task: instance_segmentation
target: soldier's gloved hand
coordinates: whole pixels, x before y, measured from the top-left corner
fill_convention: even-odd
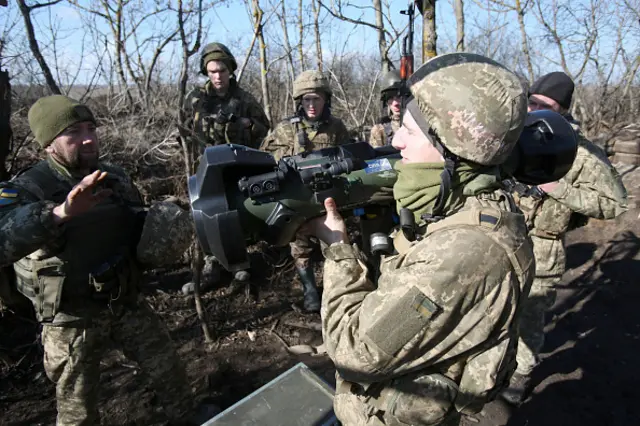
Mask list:
[[[328,245],[335,243],[349,243],[349,239],[345,223],[342,217],[339,213],[334,199],[330,197],[324,200],[324,206],[327,213],[326,216],[313,219],[305,224],[300,228],[299,232],[308,235],[313,235]]]
[[[77,185],[72,188],[64,202],[53,209],[54,222],[58,224],[65,222],[73,217],[77,216],[86,212],[111,195],[112,190],[108,189],[103,189],[98,191],[94,191],[99,183],[107,177],[107,173],[96,169],[96,171],[84,177]]]

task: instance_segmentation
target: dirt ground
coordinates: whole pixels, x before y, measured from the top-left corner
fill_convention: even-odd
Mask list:
[[[568,270],[558,289],[558,300],[549,317],[543,362],[534,374],[535,391],[519,409],[512,409],[499,402],[490,403],[480,414],[464,418],[463,425],[564,425],[640,425],[640,365],[637,361],[640,350],[640,211],[635,209],[610,222],[593,221],[567,234]],[[303,315],[294,305],[300,302],[302,292],[290,262],[279,268],[272,267],[283,258],[271,247],[262,254],[259,246],[252,254],[253,275],[250,287],[228,285],[232,277],[224,272],[220,285],[203,296],[211,330],[215,335],[215,343],[206,346],[191,297],[182,296],[180,286],[191,278],[188,271],[155,271],[147,275],[144,291],[153,308],[169,326],[198,397],[226,408],[299,362],[305,363],[328,382],[334,384],[332,363],[326,356],[292,355],[285,346],[321,343],[319,315]],[[0,323],[0,425],[55,425],[54,385],[44,375],[38,325],[24,316],[4,315]],[[148,425],[154,417],[154,400],[135,364],[114,350],[104,355],[100,407],[104,423],[112,425]],[[640,170],[620,167],[633,202],[639,199]]]

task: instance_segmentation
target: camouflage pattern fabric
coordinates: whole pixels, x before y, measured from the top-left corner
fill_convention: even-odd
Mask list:
[[[526,93],[518,77],[498,63],[490,59],[479,55],[464,53],[453,53],[439,56],[432,59],[419,68],[410,78],[410,90],[416,101],[424,119],[435,132],[444,146],[454,154],[464,159],[483,165],[496,165],[504,162],[516,144],[523,127],[527,109]],[[464,96],[451,96],[451,93],[464,93]]]
[[[207,146],[231,143],[243,145],[257,149],[269,130],[270,126],[263,108],[253,96],[239,87],[233,78],[231,79],[229,91],[224,98],[217,96],[210,80],[202,87],[194,89],[187,97],[185,101],[185,110],[189,118],[183,126],[187,131],[192,141],[198,148],[198,152],[202,153]],[[229,116],[233,114],[236,118],[249,118],[253,125],[249,128],[244,128],[239,121],[222,123],[218,122],[216,118],[223,115]]]
[[[315,128],[304,120],[299,123],[292,123],[290,119],[283,120],[276,127],[265,139],[260,149],[272,153],[277,161],[284,156],[298,155],[304,149],[299,145],[297,136],[299,128],[305,132],[310,143],[309,151],[341,145],[350,142],[349,134],[343,121],[331,115],[327,120],[321,123]]]
[[[472,401],[484,401],[489,388],[502,389],[515,368],[518,309],[528,293],[533,273],[533,255],[523,216],[516,213],[505,213],[515,210],[510,197],[500,191],[468,198],[460,212],[486,207],[501,212],[503,226],[490,231],[466,225],[455,226],[437,231],[416,242],[400,253],[383,259],[377,286],[367,279],[367,270],[357,247],[344,244],[333,244],[325,249],[324,288],[321,311],[324,341],[329,355],[337,368],[337,389],[334,406],[338,419],[347,426],[356,425],[458,424],[461,414]],[[523,282],[519,282],[505,245],[521,253]]]
[[[190,214],[173,203],[169,202],[156,202],[150,207],[146,217],[139,242],[137,246],[137,260],[144,265],[157,267],[174,264],[180,261],[185,252],[194,240],[193,222]]]
[[[599,219],[613,219],[627,210],[627,192],[618,173],[609,161],[604,151],[585,138],[574,122],[573,127],[578,132],[579,140],[576,158],[569,172],[559,181],[559,185],[540,201],[529,197],[519,198],[517,202],[527,218],[534,246],[536,261],[536,276],[532,287],[530,300],[527,301],[520,328],[521,338],[518,351],[518,373],[525,375],[529,374],[538,362],[538,357],[544,341],[545,312],[552,307],[556,297],[554,285],[558,283],[565,271],[566,256],[563,241],[564,235],[569,228],[572,215],[576,213]]]
[[[116,308],[115,313],[104,311],[92,321],[92,325],[88,327],[63,327],[43,325],[42,342],[44,349],[44,367],[48,378],[56,384],[57,414],[57,425],[64,426],[95,425],[99,424],[98,397],[101,358],[114,346],[122,350],[124,355],[138,364],[145,378],[155,392],[159,405],[169,419],[176,422],[183,419],[190,407],[190,390],[187,383],[185,370],[179,359],[166,327],[141,298],[136,309]]]
[[[4,201],[0,206],[0,264],[5,265],[13,263],[18,289],[33,302],[38,319],[43,323],[44,364],[48,377],[55,382],[60,425],[88,425],[97,423],[96,397],[100,356],[105,353],[105,332],[123,347],[125,354],[135,360],[149,376],[168,415],[179,418],[183,395],[188,395],[188,388],[184,382],[184,373],[165,328],[138,296],[139,271],[130,255],[139,224],[139,213],[143,207],[138,191],[122,168],[100,163],[99,168],[110,173],[98,188],[110,188],[113,192],[111,196],[87,212],[59,226],[53,222],[52,208],[64,201],[68,193],[81,178],[49,159],[42,161],[10,181],[0,183]],[[114,282],[114,287],[100,294],[94,284],[102,284]],[[99,272],[94,268],[105,264],[113,265]],[[116,255],[125,255],[113,263],[111,258]]]
[[[347,129],[340,119],[330,116],[328,120],[322,123],[315,129],[303,120],[299,123],[293,123],[289,120],[282,121],[265,139],[260,150],[272,153],[276,161],[285,156],[297,155],[304,150],[299,146],[297,136],[299,129],[305,132],[310,143],[309,151],[336,146],[350,142]],[[297,234],[296,240],[290,243],[291,254],[297,267],[304,269],[310,265],[312,252],[317,245],[310,240],[308,236]]]
[[[392,144],[388,137],[388,132],[386,126],[391,126],[391,137],[397,132],[401,125],[400,117],[396,118],[394,116],[389,123],[378,123],[373,126],[371,130],[370,135],[369,142],[371,146],[376,147],[380,147]]]
[[[311,257],[314,249],[320,245],[309,237],[309,236],[298,233],[297,232],[295,241],[290,242],[291,256],[293,257],[295,266],[299,269],[305,269],[311,265]]]

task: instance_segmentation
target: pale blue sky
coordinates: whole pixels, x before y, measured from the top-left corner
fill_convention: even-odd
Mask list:
[[[65,1],[52,7],[40,9],[34,14],[37,38],[49,63],[58,63],[65,75],[60,78],[68,82],[81,66],[78,80],[84,82],[90,79],[100,58],[104,58],[103,52],[92,47],[91,34],[77,10]],[[514,62],[513,50],[508,50],[509,45],[521,46],[515,13],[501,14],[487,11],[472,1],[466,0],[466,12],[467,45],[476,50],[485,50],[498,59]],[[222,41],[228,44],[241,63],[244,59],[246,50],[252,38],[252,29],[244,1],[227,1],[215,6],[204,18],[207,25],[203,42]],[[333,54],[366,55],[377,56],[377,36],[373,29],[338,21],[323,10],[321,16],[324,23],[322,33],[325,61]],[[616,0],[603,5],[610,13],[603,13],[598,24],[602,27],[598,39],[598,62],[602,64],[611,59],[616,37]],[[440,53],[452,50],[455,38],[455,22],[451,1],[441,0],[437,2],[438,45]],[[525,16],[528,34],[532,39],[532,50],[538,58],[536,72],[545,72],[559,68],[540,57],[543,53],[553,59],[557,58],[555,46],[547,47],[540,35],[540,25],[531,12]],[[273,0],[262,0],[262,8],[270,20],[266,25],[267,40],[272,60],[282,39],[280,25],[275,15],[271,14]],[[31,55],[26,45],[19,43],[24,31],[21,18],[8,34],[8,46],[4,56],[23,55],[28,59]],[[370,0],[352,0],[343,13],[352,18],[375,22]],[[149,19],[139,32],[140,38],[161,34],[167,29],[175,26],[175,14],[170,14],[163,23],[157,19]],[[180,54],[175,44],[166,49],[161,58],[168,73],[178,73]],[[403,29],[408,19],[398,12],[407,7],[407,1],[395,0],[391,2],[391,20],[396,28]],[[0,24],[5,30],[20,15],[13,1],[8,8],[0,8]],[[420,63],[421,16],[417,14],[414,47],[416,63]],[[564,12],[564,18],[581,7],[600,0],[575,0],[569,1],[556,1],[572,6]],[[313,31],[309,28],[305,33],[304,40],[305,51],[314,56]],[[629,32],[625,41],[627,47],[638,44],[637,34]],[[297,1],[289,0],[288,17],[293,18],[297,13]],[[57,28],[59,41],[53,50],[50,27]],[[288,32],[292,45],[297,43],[297,29],[292,26]],[[474,38],[486,31],[487,26],[495,29],[493,35]],[[577,54],[570,62],[570,68],[577,70],[579,63]],[[102,23],[97,28],[108,33],[106,24]],[[587,75],[596,75],[591,63]],[[399,57],[399,43],[393,56]],[[486,49],[478,49],[478,39]],[[81,4],[90,5],[92,1],[80,1]],[[110,38],[108,48],[114,49]],[[489,1],[476,0],[482,5]],[[504,63],[511,68],[515,64]],[[578,33],[573,39],[580,38]]]

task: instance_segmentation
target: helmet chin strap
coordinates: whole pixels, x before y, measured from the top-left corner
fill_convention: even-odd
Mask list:
[[[442,156],[445,162],[444,169],[440,175],[441,182],[437,199],[431,213],[422,214],[421,217],[426,223],[433,223],[445,217],[442,215],[446,201],[450,194],[452,181],[459,159],[456,155],[452,153],[441,143],[440,139],[432,127],[428,124],[419,108],[416,99],[411,99],[407,105],[406,110],[410,111],[413,118],[423,133],[427,137]]]

